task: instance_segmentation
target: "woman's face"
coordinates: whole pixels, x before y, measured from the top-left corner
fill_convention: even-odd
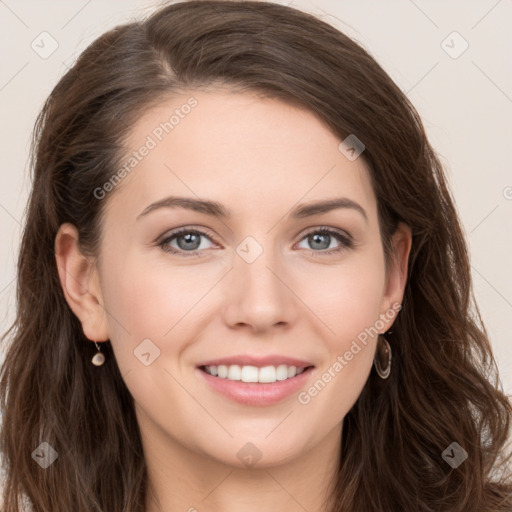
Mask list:
[[[339,149],[340,141],[311,113],[271,99],[219,90],[211,92],[195,91],[173,98],[146,112],[135,125],[127,143],[126,170],[95,194],[106,206],[96,277],[98,286],[95,328],[87,328],[91,339],[110,339],[123,378],[133,397],[145,447],[173,445],[230,465],[242,466],[259,459],[258,465],[272,465],[293,459],[333,435],[339,437],[342,420],[357,399],[370,373],[377,339],[374,333],[389,330],[402,298],[410,240],[409,230],[399,229],[394,239],[398,264],[386,273],[375,199],[365,162],[354,152]],[[272,382],[252,383],[207,375],[201,366],[222,359],[231,378],[270,380],[294,374],[292,366],[312,367],[296,376]],[[343,199],[336,208],[310,208],[316,203]]]

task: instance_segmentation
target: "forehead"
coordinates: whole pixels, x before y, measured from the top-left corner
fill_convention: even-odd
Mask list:
[[[262,208],[278,211],[291,208],[296,202],[345,196],[364,204],[370,214],[376,208],[367,168],[362,157],[351,162],[339,148],[340,141],[314,113],[274,99],[264,98],[252,93],[236,93],[223,90],[208,91],[192,90],[163,101],[145,112],[134,125],[126,142],[127,151],[124,160],[125,173],[116,190],[119,199],[140,210],[149,202],[171,194],[214,199],[232,205],[233,213],[260,212]]]

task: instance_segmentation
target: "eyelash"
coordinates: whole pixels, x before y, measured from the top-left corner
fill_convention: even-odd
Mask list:
[[[319,226],[305,233],[299,241],[299,242],[313,234],[326,234],[334,237],[340,242],[339,246],[333,249],[317,251],[309,250],[305,249],[311,256],[316,257],[328,256],[339,253],[345,250],[353,248],[354,243],[351,237],[326,226]],[[189,251],[177,250],[169,246],[170,241],[182,234],[193,234],[203,236],[209,239],[213,242],[212,237],[206,232],[194,229],[187,228],[183,228],[171,233],[157,244],[160,248],[166,252],[179,255],[185,257],[203,257],[200,253],[204,250]]]

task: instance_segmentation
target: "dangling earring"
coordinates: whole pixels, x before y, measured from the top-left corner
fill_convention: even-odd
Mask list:
[[[95,340],[94,342],[98,351],[93,357],[91,361],[93,365],[98,366],[99,366],[103,365],[105,361],[105,357],[103,353],[101,353],[100,348],[97,342]]]
[[[387,340],[382,335],[382,345],[377,344],[377,348],[376,353],[374,359],[374,365],[377,373],[381,379],[386,379],[390,376],[391,368],[392,354],[391,347]]]

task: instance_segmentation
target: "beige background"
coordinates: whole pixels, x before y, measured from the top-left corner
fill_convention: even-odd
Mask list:
[[[288,3],[317,14],[363,44],[407,94],[420,112],[432,143],[441,155],[466,232],[471,252],[475,292],[492,341],[505,390],[512,394],[512,353],[510,342],[512,307],[512,233],[510,222],[512,207],[511,145],[512,137],[512,68],[509,56],[512,40],[510,28],[512,5],[511,0],[449,1],[403,0],[385,1],[322,0],[308,1],[296,0]],[[2,48],[0,74],[1,155],[0,196],[0,331],[4,332],[14,317],[15,279],[15,264],[19,243],[22,218],[28,192],[27,161],[30,133],[37,114],[48,94],[79,53],[94,39],[110,27],[150,13],[160,3],[141,0],[120,1],[80,0],[52,1],[0,0],[0,35]],[[32,41],[43,51],[41,37],[45,38],[44,48],[50,51],[53,38],[59,46],[49,57],[43,58],[31,48]],[[469,47],[459,55],[467,43]]]

